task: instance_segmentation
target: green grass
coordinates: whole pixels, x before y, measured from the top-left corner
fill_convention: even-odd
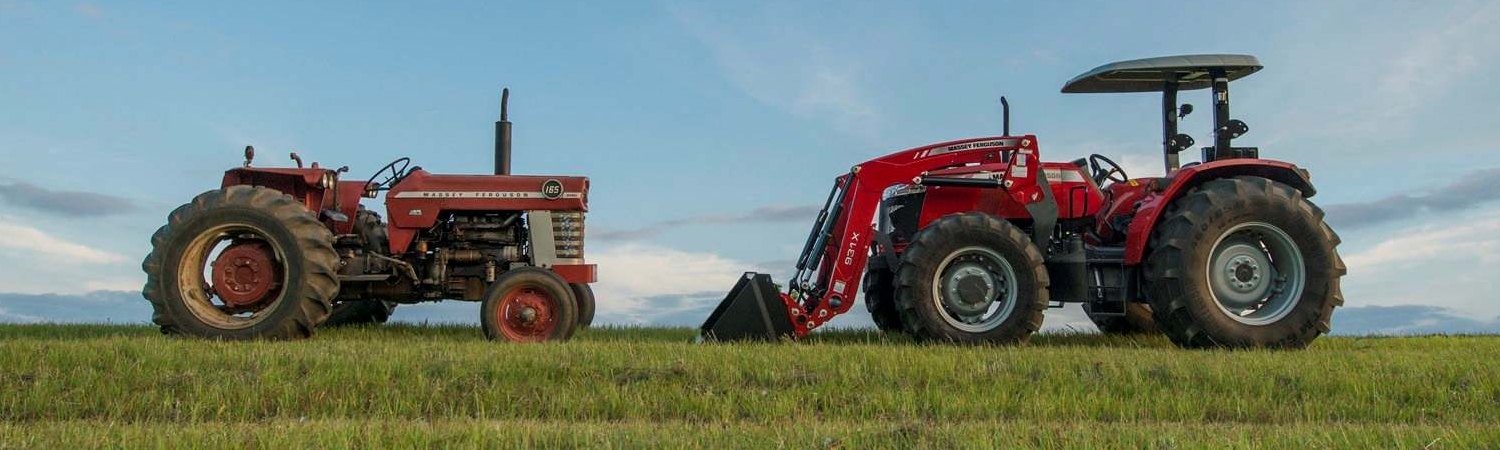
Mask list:
[[[512,345],[484,341],[476,328],[399,326],[325,331],[308,341],[235,343],[166,338],[149,328],[125,326],[0,326],[0,447],[178,447],[182,445],[286,448],[455,447],[627,447],[912,448],[1075,447],[1098,448],[1482,448],[1500,441],[1500,376],[1493,368],[1500,355],[1500,337],[1323,338],[1306,351],[1186,351],[1158,337],[1121,338],[1092,335],[1041,335],[1022,347],[967,347],[917,344],[864,331],[827,332],[794,344],[690,344],[692,329],[590,329],[566,344]]]

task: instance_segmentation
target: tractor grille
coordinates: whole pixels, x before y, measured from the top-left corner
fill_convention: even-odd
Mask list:
[[[556,257],[562,259],[582,259],[584,255],[584,213],[580,211],[560,211],[553,213],[552,227],[556,253]]]

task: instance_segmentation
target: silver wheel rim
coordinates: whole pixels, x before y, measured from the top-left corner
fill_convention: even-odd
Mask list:
[[[951,326],[965,332],[980,333],[992,330],[1000,326],[1011,314],[1015,308],[1017,295],[1015,271],[1009,262],[992,249],[978,246],[969,246],[953,252],[940,263],[932,281],[932,301],[944,321]]]
[[[1206,267],[1210,293],[1219,309],[1233,320],[1250,325],[1267,325],[1277,322],[1289,314],[1299,302],[1304,288],[1306,273],[1305,262],[1299,248],[1289,235],[1278,227],[1262,222],[1248,222],[1234,226],[1220,235],[1213,245]]]

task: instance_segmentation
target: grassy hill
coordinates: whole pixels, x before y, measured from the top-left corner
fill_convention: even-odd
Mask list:
[[[1500,443],[1500,337],[1323,338],[1307,351],[1179,351],[1160,337],[1115,338],[1092,335],[1042,335],[1023,347],[965,347],[917,344],[864,331],[831,332],[794,344],[690,344],[692,329],[595,329],[563,344],[513,345],[486,342],[475,328],[398,326],[324,331],[311,341],[238,343],[166,338],[149,328],[105,326],[0,326],[0,448],[159,447],[199,446],[273,448],[471,447],[910,448],[1078,447],[1099,448],[1476,448]]]

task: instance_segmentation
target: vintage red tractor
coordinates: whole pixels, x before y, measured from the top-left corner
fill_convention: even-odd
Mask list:
[[[1096,154],[1070,162],[1042,162],[1037,136],[1010,134],[1008,105],[1003,136],[966,139],[908,149],[856,165],[840,176],[816,220],[785,292],[779,292],[766,274],[747,273],[701,327],[705,339],[799,337],[850,310],[861,287],[868,310],[880,329],[907,333],[919,339],[985,343],[1020,343],[1040,328],[1044,309],[1079,302],[1104,332],[1130,332],[1156,328],[1183,347],[1303,347],[1328,330],[1333,309],[1343,303],[1339,282],[1346,269],[1335,249],[1340,240],[1324,222],[1322,211],[1308,200],[1315,192],[1307,171],[1287,162],[1260,159],[1258,149],[1230,144],[1249,130],[1243,121],[1230,119],[1228,84],[1263,68],[1255,57],[1243,55],[1189,55],[1118,62],[1093,69],[1064,84],[1064,93],[1161,92],[1166,177],[1130,178],[1109,158]],[[1178,91],[1210,88],[1213,96],[1213,145],[1201,149],[1202,161],[1179,167],[1179,153],[1193,146],[1193,138],[1178,132],[1178,120],[1191,112],[1191,105],[1178,105]]]
[[[294,152],[295,168],[253,168],[254,148],[246,147],[244,166],[226,171],[220,188],[205,192],[170,213],[167,223],[152,236],[153,249],[141,265],[148,278],[142,293],[154,309],[153,320],[165,333],[224,339],[283,339],[308,337],[331,316],[334,323],[383,322],[395,304],[453,299],[482,302],[481,321],[486,337],[514,341],[564,340],[593,319],[594,299],[589,283],[596,281],[595,266],[584,261],[584,223],[590,181],[582,176],[510,176],[510,129],[507,91],[502,97],[501,120],[496,123],[495,175],[438,175],[410,165],[408,157],[390,162],[364,182],[339,180],[347,168],[305,167]],[[378,198],[383,191],[388,221],[359,204],[362,198]]]

